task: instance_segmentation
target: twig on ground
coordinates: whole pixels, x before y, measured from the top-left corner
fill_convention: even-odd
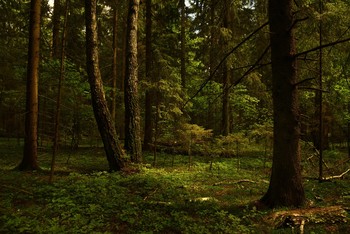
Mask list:
[[[226,185],[238,184],[247,182],[248,183],[256,183],[258,182],[247,179],[241,179],[243,180],[233,181],[224,181],[218,182],[213,184],[213,186]]]

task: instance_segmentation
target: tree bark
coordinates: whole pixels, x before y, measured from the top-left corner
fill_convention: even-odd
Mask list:
[[[150,150],[154,147],[152,145],[154,138],[154,115],[153,111],[154,99],[154,90],[153,86],[154,80],[152,74],[152,17],[152,0],[146,0],[146,80],[151,84],[151,88],[146,91],[145,100],[145,116],[144,137],[143,148],[146,150]]]
[[[28,50],[27,80],[26,89],[26,103],[25,124],[25,128],[24,151],[22,160],[18,167],[19,170],[35,170],[39,169],[37,158],[38,148],[38,80],[39,76],[38,72],[40,56],[39,57],[40,47],[40,26],[41,4],[41,0],[31,0],[30,17],[29,41]]]
[[[105,97],[99,66],[98,44],[96,10],[97,4],[97,0],[85,0],[86,33],[86,49],[87,71],[89,80],[93,110],[100,134],[103,142],[106,155],[109,165],[109,169],[112,171],[117,171],[122,169],[125,164],[123,158],[124,154],[120,145],[116,132],[115,127],[110,114]]]
[[[138,163],[142,162],[142,147],[141,143],[140,114],[138,94],[138,67],[137,34],[138,26],[137,28],[139,8],[140,0],[130,0],[129,7],[127,27],[126,62],[125,87],[124,96],[125,94],[125,149],[130,153],[132,161]]]
[[[118,48],[117,44],[118,40],[117,34],[118,24],[118,19],[117,0],[115,6],[114,4],[113,17],[113,46],[112,44],[113,49],[113,53],[112,70],[112,98],[111,115],[113,123],[115,124],[116,118],[116,104],[117,84],[117,78],[118,80],[117,71],[117,52]]]
[[[293,206],[297,207],[303,205],[305,198],[302,182],[300,162],[301,158],[300,153],[299,137],[300,133],[299,122],[299,114],[296,82],[297,84],[297,66],[295,56],[295,42],[293,26],[292,0],[269,0],[269,13],[270,31],[271,51],[273,91],[274,129],[273,162],[270,183],[267,193],[261,198],[261,202],[269,207],[288,206]]]
[[[60,27],[61,19],[60,21],[61,11],[61,0],[54,0],[53,13],[52,24],[53,22],[52,35],[52,57],[58,59],[60,56],[60,40],[59,36],[60,32]]]

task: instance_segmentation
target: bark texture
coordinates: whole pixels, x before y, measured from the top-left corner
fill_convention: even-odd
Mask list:
[[[103,143],[110,170],[115,171],[121,170],[124,166],[123,158],[124,154],[117,137],[115,127],[110,114],[105,97],[99,66],[98,44],[96,10],[96,0],[85,0],[86,31],[86,49],[87,71],[89,80],[93,110],[98,127]]]
[[[296,72],[295,43],[293,28],[292,0],[269,0],[269,13],[270,31],[271,51],[272,69],[273,91],[274,130],[273,162],[270,183],[267,193],[262,197],[261,202],[269,207],[288,206],[293,206],[297,207],[303,205],[305,198],[302,182],[300,162],[300,152],[299,139],[300,135],[298,101],[296,83],[297,76]]]
[[[40,56],[39,57],[40,47],[40,26],[41,4],[41,0],[31,0],[30,17],[29,41],[28,50],[27,78],[26,91],[26,104],[25,125],[25,129],[24,150],[22,162],[18,166],[19,170],[35,170],[39,169],[37,160],[38,142],[38,80],[39,76],[38,72]]]
[[[127,28],[126,56],[125,92],[124,90],[125,98],[125,148],[130,154],[132,161],[138,163],[142,161],[142,151],[141,136],[140,121],[141,123],[140,114],[138,94],[138,56],[137,45],[138,17],[140,0],[130,0],[129,5]]]

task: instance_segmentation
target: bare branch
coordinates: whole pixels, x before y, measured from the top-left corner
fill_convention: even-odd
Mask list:
[[[319,50],[323,48],[329,47],[332,46],[343,43],[350,41],[350,38],[345,38],[347,39],[339,40],[335,41],[330,43],[321,45],[317,47],[315,47],[309,50],[295,54],[294,57],[298,57],[309,53],[312,52]]]
[[[238,44],[233,48],[225,55],[217,66],[207,79],[202,83],[200,87],[195,94],[186,101],[182,108],[183,108],[200,93],[210,80],[212,80],[217,71],[230,55],[246,42],[253,36],[262,29],[266,26],[267,26],[269,22],[266,22],[263,24],[255,30],[245,38]]]
[[[302,80],[298,82],[295,84],[294,85],[295,87],[306,82],[313,80],[315,80],[315,78],[309,78]]]

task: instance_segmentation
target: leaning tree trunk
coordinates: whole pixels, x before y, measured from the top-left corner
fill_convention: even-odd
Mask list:
[[[138,0],[130,0],[128,18],[127,27],[126,62],[125,87],[124,93],[125,97],[125,149],[130,153],[132,161],[138,163],[142,161],[142,147],[141,143],[140,114],[138,94],[138,78],[137,35],[137,29],[139,7],[140,1]]]
[[[40,26],[41,4],[41,0],[31,0],[30,21],[29,39],[28,52],[27,78],[26,91],[26,103],[25,126],[24,152],[22,161],[17,168],[20,170],[35,170],[39,169],[37,160],[38,140],[38,75],[39,62],[40,58],[39,56],[40,48]]]
[[[271,50],[272,72],[273,87],[272,88],[273,95],[274,125],[274,135],[273,158],[272,172],[269,187],[267,192],[260,201],[269,207],[288,206],[300,206],[305,202],[305,197],[302,182],[300,162],[300,149],[299,142],[300,132],[298,114],[299,116],[296,81],[297,77],[296,70],[297,72],[295,53],[295,42],[293,26],[292,0],[269,0],[269,12],[270,32]]]
[[[85,0],[86,28],[86,50],[87,70],[91,92],[92,105],[95,117],[103,143],[110,170],[115,171],[121,170],[124,166],[123,158],[124,154],[120,145],[116,132],[115,127],[110,114],[105,97],[99,66],[98,44],[96,10],[97,4],[96,0]]]

